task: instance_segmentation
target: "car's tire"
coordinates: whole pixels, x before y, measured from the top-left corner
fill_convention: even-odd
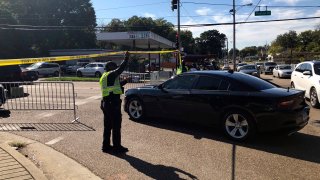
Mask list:
[[[58,77],[59,76],[59,72],[57,71],[56,70],[53,74],[54,77]]]
[[[101,77],[101,73],[99,72],[95,72],[95,77],[100,78]]]
[[[291,88],[294,89],[295,89],[295,85],[294,82],[291,82]]]
[[[319,107],[319,102],[317,92],[315,88],[313,88],[315,87],[311,88],[310,93],[310,102],[311,106],[316,108]]]
[[[128,114],[132,120],[137,121],[141,121],[145,116],[145,111],[143,103],[139,98],[133,97],[134,98],[130,98],[127,103],[127,110]]]
[[[76,75],[77,73],[77,77],[82,77],[83,76],[81,71],[77,71]]]
[[[223,130],[227,137],[235,141],[244,141],[253,136],[256,132],[256,126],[253,120],[252,116],[245,112],[240,110],[231,110],[224,114],[222,121],[221,126]]]

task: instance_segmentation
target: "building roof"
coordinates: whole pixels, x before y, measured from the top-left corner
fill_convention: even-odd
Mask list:
[[[100,41],[104,41],[112,43],[119,45],[124,45],[132,47],[134,46],[138,48],[147,49],[148,49],[150,43],[150,48],[173,48],[175,47],[175,43],[169,40],[150,31],[131,31],[129,32],[103,32],[97,33],[97,40]]]

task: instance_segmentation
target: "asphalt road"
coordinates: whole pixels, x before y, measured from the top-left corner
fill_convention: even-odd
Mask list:
[[[88,168],[97,175],[105,179],[227,179],[319,179],[320,161],[320,110],[311,108],[311,122],[301,131],[291,136],[281,136],[269,134],[260,135],[250,142],[242,143],[234,143],[225,138],[219,130],[191,125],[186,125],[168,120],[158,119],[149,119],[140,123],[129,120],[128,115],[123,113],[122,135],[123,145],[129,148],[127,155],[118,157],[100,152],[101,147],[103,128],[102,113],[100,109],[100,91],[98,83],[81,82],[75,84],[77,96],[78,114],[81,122],[95,129],[95,131],[89,130],[85,131],[75,127],[63,127],[58,131],[49,131],[53,126],[57,127],[52,123],[69,123],[73,117],[71,111],[13,111],[10,118],[0,119],[1,123],[18,123],[27,122],[36,125],[40,123],[47,123],[47,130],[39,131],[22,131],[13,133],[36,140],[48,145],[74,159]],[[289,79],[273,79],[271,75],[261,77],[286,87],[290,84]]]

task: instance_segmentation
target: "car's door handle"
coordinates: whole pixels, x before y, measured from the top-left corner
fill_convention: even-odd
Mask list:
[[[180,99],[184,97],[181,95],[175,95],[177,96],[172,96],[173,99]]]

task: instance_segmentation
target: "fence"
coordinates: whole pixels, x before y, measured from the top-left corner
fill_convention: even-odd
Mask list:
[[[150,77],[148,73],[139,73],[127,72],[123,72],[120,76],[120,80],[128,79],[128,83],[123,87],[126,89],[135,88],[144,86],[150,82]]]
[[[72,122],[78,121],[79,119],[76,114],[75,95],[74,84],[71,82],[0,82],[4,87],[8,91],[2,92],[1,98],[7,96],[7,101],[3,105],[4,109],[11,110],[68,110],[73,111],[74,118]]]

